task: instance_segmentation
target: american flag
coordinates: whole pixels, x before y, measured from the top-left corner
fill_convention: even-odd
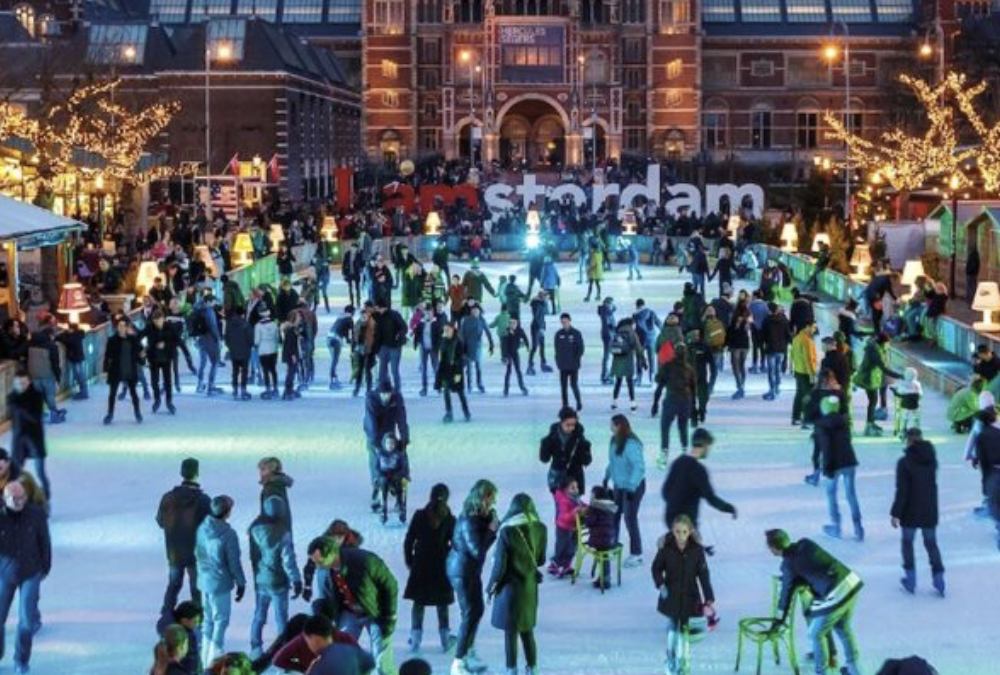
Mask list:
[[[212,211],[221,210],[225,215],[227,219],[234,220],[238,217],[238,201],[237,188],[235,181],[231,182],[222,182],[214,181],[212,184]]]

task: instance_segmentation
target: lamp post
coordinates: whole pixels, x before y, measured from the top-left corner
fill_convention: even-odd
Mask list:
[[[205,90],[204,94],[205,120],[205,164],[206,188],[208,193],[209,211],[211,211],[211,173],[210,169],[211,163],[211,115],[210,111],[211,91],[211,82],[212,44],[209,33],[210,24],[209,9],[206,2],[205,9],[206,20],[205,29]],[[232,47],[226,41],[217,43],[215,57],[221,62],[228,61],[232,54]]]
[[[961,186],[961,178],[958,174],[954,174],[949,179],[949,188],[951,191],[952,214],[951,223],[951,256],[949,280],[949,292],[952,299],[957,298],[956,286],[957,247],[958,199],[958,191]]]
[[[465,63],[468,68],[469,90],[469,113],[470,111],[469,136],[470,164],[475,162],[475,141],[474,137],[475,125],[474,94],[474,65],[471,50],[463,50],[460,54],[461,61]]]
[[[849,131],[855,131],[851,115],[850,98],[850,72],[851,64],[850,60],[849,31],[847,23],[843,20],[838,20],[833,25],[839,25],[843,31],[843,57],[845,84],[845,98],[844,107],[845,125]],[[845,186],[844,219],[845,225],[850,232],[851,220],[851,174],[850,149],[845,146]],[[832,65],[838,55],[838,50],[836,44],[829,44],[823,50],[823,57]],[[831,37],[834,32],[831,27]]]
[[[918,55],[923,59],[929,59],[936,54],[937,58],[936,63],[936,82],[939,84],[943,82],[945,71],[945,33],[939,16],[935,19],[934,28],[935,36],[937,40],[937,45],[936,47],[931,44],[930,40],[925,38],[924,42],[919,46]]]

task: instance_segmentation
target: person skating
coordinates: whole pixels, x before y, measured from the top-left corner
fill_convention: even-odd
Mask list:
[[[534,368],[534,358],[537,351],[539,355],[541,372],[552,372],[552,368],[547,363],[545,357],[545,338],[547,307],[546,294],[544,290],[540,290],[537,296],[531,300],[529,305],[532,316],[530,327],[530,347],[526,374],[530,376],[537,374]]]
[[[7,397],[8,412],[11,419],[11,458],[18,467],[24,467],[29,460],[33,462],[35,471],[45,497],[47,508],[51,497],[51,487],[46,468],[46,461],[48,453],[45,437],[44,395],[33,385],[24,366],[18,365],[15,371],[11,391]]]
[[[163,531],[168,565],[168,582],[161,609],[161,617],[167,614],[176,606],[186,572],[191,599],[200,605],[201,600],[198,590],[195,551],[198,528],[211,512],[211,499],[203,492],[199,483],[199,463],[197,459],[189,458],[182,461],[180,472],[182,482],[161,497],[155,521]]]
[[[4,638],[6,623],[15,594],[19,597],[18,621],[14,654],[14,672],[18,675],[27,675],[29,668],[33,638],[41,626],[41,617],[38,607],[39,590],[42,582],[51,571],[52,553],[47,516],[43,508],[29,501],[26,490],[19,481],[7,483],[3,490],[3,507],[0,511],[0,658],[4,652]]]
[[[466,297],[474,299],[478,303],[482,303],[484,296],[484,290],[492,296],[496,297],[497,293],[494,289],[486,275],[481,271],[478,259],[473,259],[470,265],[470,269],[463,274],[462,283],[465,290]]]
[[[834,371],[823,367],[818,374],[815,388],[809,394],[803,413],[803,426],[808,425],[812,426],[823,414],[821,404],[827,397],[835,397],[839,402],[837,412],[846,416],[850,427],[850,412],[849,399],[842,389]],[[813,486],[817,486],[822,472],[821,460],[821,447],[818,434],[813,433],[812,472],[805,477],[805,482]]]
[[[177,358],[178,347],[176,334],[166,322],[166,318],[162,311],[158,309],[151,315],[151,320],[146,326],[142,335],[146,342],[146,351],[150,372],[150,379],[153,392],[153,405],[152,410],[154,414],[161,408],[161,402],[165,399],[169,413],[175,415],[176,409],[173,404],[173,387],[172,372],[174,362]]]
[[[518,385],[522,394],[527,396],[529,392],[524,384],[520,361],[520,347],[529,348],[529,342],[524,330],[520,326],[517,318],[511,315],[506,331],[499,336],[501,351],[501,358],[506,368],[504,383],[504,396],[508,396],[512,371],[516,373]]]
[[[539,448],[539,462],[548,465],[547,482],[549,491],[553,492],[558,488],[564,477],[568,476],[576,480],[581,493],[586,489],[584,469],[592,463],[592,445],[586,437],[584,427],[579,421],[577,412],[571,406],[560,409],[558,422],[552,424],[548,434],[541,440]]]
[[[337,368],[344,345],[350,346],[353,340],[354,320],[355,307],[350,304],[344,307],[343,312],[334,322],[331,326],[327,336],[327,344],[331,359],[329,375],[330,380],[329,385],[330,390],[339,389],[341,385],[337,375]]]
[[[556,265],[551,256],[545,256],[540,278],[540,285],[549,301],[551,309],[551,314],[556,314],[559,310],[560,303],[559,292],[561,281]]]
[[[444,419],[446,423],[453,421],[452,400],[452,393],[457,394],[465,420],[470,422],[471,416],[465,391],[464,374],[465,356],[465,349],[456,332],[453,323],[444,323],[440,349],[440,359],[435,378],[435,389],[441,391],[444,397],[446,412]]]
[[[345,547],[326,537],[321,537],[312,541],[308,548],[308,554],[318,568],[329,571],[324,582],[322,598],[313,601],[313,612],[328,618],[342,630],[356,639],[365,631],[369,636],[379,675],[393,675],[395,671],[392,641],[397,619],[398,586],[396,579],[384,561],[374,553],[358,548]]]
[[[252,397],[247,391],[247,384],[251,354],[254,344],[254,330],[244,317],[244,310],[243,306],[237,306],[233,315],[227,319],[225,327],[225,341],[232,367],[232,376],[233,398],[248,402]]]
[[[780,395],[782,370],[783,364],[792,336],[789,322],[781,306],[771,301],[768,306],[769,312],[760,329],[769,388],[767,393],[763,396],[764,400],[773,400]]]
[[[295,600],[302,594],[303,587],[299,570],[296,562],[286,503],[281,497],[274,495],[264,501],[262,513],[254,520],[248,531],[250,560],[254,579],[256,601],[250,635],[251,657],[257,659],[263,651],[263,629],[272,606],[274,611],[275,628],[278,634],[283,633],[288,621],[289,599]],[[290,599],[289,589],[293,591]]]
[[[301,354],[299,338],[300,322],[300,315],[298,311],[293,311],[288,314],[287,319],[281,326],[281,359],[285,366],[285,373],[284,389],[281,397],[282,401],[290,401],[302,396],[296,389],[295,385],[296,377],[298,373]]]
[[[864,390],[867,398],[866,425],[864,432],[865,436],[881,436],[883,429],[875,422],[878,416],[877,409],[880,391],[884,385],[886,376],[899,379],[903,375],[888,368],[887,346],[889,339],[888,335],[884,333],[879,333],[868,340],[865,345],[862,360],[853,378],[853,383],[858,387]]]
[[[577,411],[582,410],[582,402],[579,387],[579,374],[585,349],[582,333],[572,326],[572,319],[570,313],[563,313],[560,318],[561,328],[555,333],[553,346],[555,355],[555,362],[560,374],[560,383],[562,406],[568,407],[568,388],[572,387]]]
[[[447,317],[443,310],[443,306],[439,303],[435,306],[426,306],[422,301],[417,306],[410,323],[414,349],[418,349],[421,379],[420,396],[426,396],[428,392],[428,378],[434,384],[439,366],[439,356],[444,325],[448,322]]]
[[[71,322],[66,330],[62,331],[56,336],[56,340],[63,345],[66,351],[66,359],[70,369],[71,380],[78,388],[77,392],[72,396],[72,400],[87,400],[89,396],[89,387],[86,372],[86,358],[84,344],[86,333],[78,323]]]
[[[268,400],[277,397],[278,393],[277,382],[278,382],[277,365],[278,353],[280,342],[280,330],[278,325],[272,318],[270,310],[266,307],[262,307],[259,312],[259,320],[254,329],[254,340],[263,373],[264,390],[261,394],[261,399]]]
[[[714,442],[712,434],[703,427],[695,430],[692,436],[692,447],[690,452],[683,454],[673,461],[660,493],[666,503],[666,523],[673,523],[678,516],[685,515],[689,517],[695,528],[697,528],[701,500],[706,500],[710,506],[722,512],[731,514],[734,519],[738,516],[736,507],[719,497],[712,486],[707,469],[703,463],[707,458]]]
[[[694,410],[694,402],[697,389],[697,376],[690,362],[686,345],[682,342],[674,346],[674,356],[672,360],[661,365],[658,371],[658,385],[663,385],[665,396],[660,413],[660,452],[657,458],[657,467],[662,470],[667,468],[669,455],[671,429],[676,419],[682,454],[687,454],[689,437],[688,432],[689,422]],[[654,398],[652,416],[656,417],[658,401]],[[660,395],[658,387],[656,396]]]
[[[362,272],[365,262],[357,241],[356,240],[351,243],[350,247],[344,254],[342,261],[342,276],[348,287],[350,304],[357,306],[362,300],[360,285],[361,281]]]
[[[197,583],[204,613],[203,629],[204,663],[206,667],[212,663],[216,657],[225,653],[225,636],[231,617],[232,594],[235,588],[235,602],[241,602],[247,587],[240,556],[239,538],[228,522],[233,506],[233,499],[222,494],[212,499],[211,512],[199,526],[197,532],[195,554],[197,569]]]
[[[553,493],[555,504],[555,540],[553,556],[547,568],[548,573],[558,578],[562,578],[572,573],[572,564],[577,550],[576,529],[576,522],[579,515],[586,512],[587,505],[581,500],[581,491],[576,480],[568,476],[563,476],[558,487]]]
[[[700,542],[691,519],[685,515],[679,515],[672,522],[668,534],[661,538],[657,553],[652,565],[652,576],[654,585],[659,591],[657,610],[667,618],[667,645],[664,666],[666,675],[683,675],[690,672],[689,651],[685,642],[686,629],[691,618],[709,613],[714,614],[714,597],[705,549]]]
[[[600,283],[603,278],[604,266],[604,256],[598,241],[592,241],[590,245],[590,250],[587,259],[587,270],[588,290],[583,302],[589,302],[592,294],[596,287],[596,300],[601,301],[601,288]]]
[[[497,294],[501,297],[503,306],[507,313],[511,319],[520,319],[521,304],[529,301],[529,297],[518,287],[515,275],[510,275],[509,280],[501,292]]]
[[[892,528],[902,528],[902,552],[904,576],[901,580],[902,587],[911,595],[915,592],[917,581],[914,554],[914,539],[919,529],[931,566],[932,585],[940,596],[945,596],[944,566],[937,542],[936,530],[939,520],[937,474],[938,465],[934,446],[924,438],[921,429],[911,428],[905,432],[904,456],[897,461],[895,495],[890,512]]]
[[[649,368],[649,383],[652,384],[656,373],[652,365],[655,361],[656,351],[656,343],[662,326],[662,322],[653,310],[646,306],[644,299],[638,298],[635,304],[636,309],[632,317],[637,337],[645,355],[645,361]],[[637,382],[641,384],[642,380],[642,372],[645,368],[640,367],[637,377]]]
[[[116,397],[119,389],[124,383],[131,397],[136,423],[143,422],[139,399],[136,389],[142,356],[142,348],[139,338],[130,331],[130,325],[127,318],[121,316],[116,323],[116,333],[109,338],[105,349],[104,364],[104,371],[107,375],[109,387],[108,410],[104,420],[105,426],[113,422]]]
[[[477,631],[485,610],[482,580],[482,571],[488,551],[496,540],[499,523],[494,509],[497,496],[497,487],[488,480],[478,480],[463,503],[462,511],[457,521],[446,563],[447,578],[456,595],[461,614],[461,624],[457,638],[455,656],[450,669],[450,675],[468,675],[486,670],[486,665],[475,656],[474,645]]]
[[[812,645],[815,671],[818,675],[826,675],[830,661],[829,641],[832,634],[836,634],[844,648],[846,663],[841,672],[845,675],[860,675],[859,652],[851,624],[863,583],[859,576],[828,552],[809,539],[801,539],[793,543],[785,531],[773,528],[765,533],[767,545],[772,554],[781,558],[781,586],[777,606],[777,616],[772,629],[775,633],[785,629],[794,593],[802,587],[814,598],[806,613],[809,639]]]
[[[635,398],[635,384],[634,377],[638,367],[641,371],[647,367],[644,349],[640,342],[635,330],[634,323],[631,316],[621,320],[617,326],[610,347],[612,362],[610,373],[614,380],[612,410],[616,410],[618,406],[618,399],[623,379],[626,383],[632,412],[638,408]]]
[[[405,447],[392,434],[386,434],[380,441],[377,460],[378,482],[381,521],[383,525],[388,522],[389,502],[390,497],[395,497],[395,507],[400,523],[406,523],[406,504],[408,487],[410,480],[410,467],[409,460]]]
[[[372,392],[373,371],[375,366],[377,350],[376,335],[375,308],[370,302],[366,302],[354,328],[352,350],[352,379],[354,383],[353,396],[357,397],[364,381],[366,392]]]
[[[259,500],[260,512],[264,513],[266,501],[273,496],[279,497],[284,502],[284,507],[279,515],[274,517],[284,520],[288,531],[292,531],[292,510],[288,491],[294,484],[293,478],[284,472],[282,461],[278,457],[268,456],[258,461],[257,467],[258,471],[258,483],[261,487]]]
[[[408,326],[402,315],[387,304],[378,304],[375,315],[377,352],[379,365],[378,378],[380,382],[389,381],[390,375],[394,389],[401,390],[401,377],[399,367],[403,346],[407,343]],[[437,311],[437,303],[426,306]]]
[[[53,336],[56,326],[54,317],[47,313],[39,314],[40,327],[31,335],[28,350],[27,368],[33,386],[42,392],[49,411],[49,424],[59,424],[66,421],[67,410],[59,408],[56,399],[57,384],[62,378],[62,373],[59,350]]]
[[[465,345],[466,353],[466,380],[469,392],[471,393],[474,381],[480,393],[486,393],[482,381],[483,345],[482,343],[484,334],[488,342],[489,353],[492,357],[494,350],[493,337],[488,324],[482,316],[482,307],[477,303],[472,305],[468,315],[464,316],[460,322],[458,332],[460,341]]]
[[[816,332],[816,323],[810,322],[803,325],[792,340],[791,349],[791,363],[796,386],[791,415],[791,422],[794,427],[802,424],[802,417],[807,399],[813,387],[818,365],[818,358],[814,336]]]
[[[694,370],[695,376],[695,385],[693,401],[692,422],[697,427],[704,424],[707,416],[707,407],[711,394],[713,381],[716,377],[716,361],[709,346],[704,339],[702,331],[694,329],[687,334],[687,348],[688,360]]]
[[[864,541],[864,531],[860,508],[855,488],[855,479],[858,462],[851,439],[851,432],[847,415],[841,412],[841,400],[835,396],[830,396],[820,402],[821,416],[815,421],[815,434],[825,483],[830,523],[823,527],[824,534],[837,538],[842,537],[841,524],[841,516],[838,504],[838,484],[843,481],[846,498],[851,512],[855,536],[858,541]]]
[[[747,372],[746,360],[751,347],[752,317],[747,304],[741,303],[734,310],[733,316],[726,333],[726,346],[729,350],[736,390],[731,398],[735,400],[743,399],[745,395]]]
[[[634,432],[626,416],[619,414],[613,416],[610,423],[611,431],[608,465],[605,472],[604,482],[613,488],[613,499],[616,506],[615,521],[615,541],[621,542],[621,523],[623,516],[630,540],[629,555],[625,562],[625,567],[634,567],[642,564],[643,549],[638,518],[639,509],[646,490],[644,453],[642,442]]]
[[[537,623],[539,568],[545,564],[547,545],[547,530],[539,518],[533,502],[528,495],[516,494],[499,528],[493,569],[488,586],[489,596],[494,599],[491,624],[504,633],[507,675],[517,675],[518,640],[522,645],[527,666],[525,675],[535,675],[537,666],[537,648],[533,631]]]
[[[447,561],[456,524],[456,520],[448,506],[449,490],[445,484],[436,484],[431,491],[429,501],[425,507],[414,512],[404,542],[404,558],[409,574],[403,597],[413,602],[409,643],[411,653],[421,652],[425,607],[434,607],[437,613],[440,644],[443,652],[448,653],[456,646],[457,638],[450,631],[449,608],[455,601],[455,595],[447,576]]]
[[[371,507],[373,512],[377,512],[381,506],[379,498],[377,460],[378,450],[381,439],[388,433],[405,446],[409,443],[410,438],[405,401],[401,392],[393,390],[391,383],[384,382],[379,385],[378,391],[369,392],[366,397],[364,428],[368,455],[370,479],[372,487]]]
[[[601,379],[601,384],[610,384],[612,380],[609,373],[609,364],[612,359],[611,345],[617,324],[616,315],[616,309],[613,298],[609,297],[605,297],[603,301],[598,307],[597,311],[601,324],[600,332],[603,348],[602,356]]]
[[[221,357],[220,348],[222,337],[219,318],[214,297],[210,294],[206,294],[194,308],[192,316],[192,335],[197,338],[199,357],[197,393],[205,393],[210,397],[224,392],[215,386],[215,380]],[[205,367],[208,366],[207,380],[205,376]]]

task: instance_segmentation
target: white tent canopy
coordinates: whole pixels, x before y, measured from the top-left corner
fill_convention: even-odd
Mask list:
[[[1,195],[0,196],[0,240],[14,240],[63,231],[67,232],[73,230],[85,228],[84,224],[73,219],[58,215],[45,209]]]

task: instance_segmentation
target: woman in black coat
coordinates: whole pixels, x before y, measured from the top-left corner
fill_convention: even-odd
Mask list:
[[[454,593],[446,574],[446,565],[456,521],[448,506],[449,490],[445,484],[437,484],[432,488],[429,502],[426,507],[415,512],[404,540],[404,559],[410,572],[403,598],[413,601],[410,644],[411,652],[420,652],[425,607],[432,606],[437,608],[439,628],[442,650],[447,653],[455,646],[456,638],[449,631],[449,607],[454,601]]]
[[[481,478],[473,487],[463,505],[462,513],[458,519],[452,540],[452,546],[447,558],[446,568],[448,579],[456,595],[462,618],[452,672],[462,675],[484,669],[484,664],[478,660],[472,650],[477,630],[485,610],[481,575],[487,552],[494,542],[499,524],[494,508],[498,490],[492,482]]]
[[[663,538],[652,566],[653,583],[659,590],[658,611],[667,617],[668,627],[666,662],[666,672],[689,672],[689,665],[683,661],[688,658],[688,653],[683,644],[683,631],[691,618],[713,610],[714,597],[704,549],[698,540],[692,521],[687,515],[681,515],[674,519],[670,533]]]
[[[105,425],[111,424],[113,420],[115,404],[119,387],[124,384],[127,388],[131,398],[136,422],[142,423],[142,416],[136,386],[140,373],[142,359],[144,355],[141,343],[137,335],[132,331],[130,321],[124,316],[119,316],[115,323],[115,333],[107,341],[104,358],[104,371],[107,376],[109,387],[108,410],[104,420]]]
[[[916,530],[920,530],[931,567],[933,584],[939,594],[944,595],[944,568],[936,537],[936,529],[939,517],[938,506],[938,490],[936,481],[937,463],[935,449],[931,443],[924,440],[919,429],[909,429],[906,434],[907,444],[903,457],[898,460],[896,470],[896,489],[891,511],[892,524],[894,528],[902,527],[902,549],[904,577],[900,582],[909,593],[915,592],[916,580],[914,553],[914,541]]]
[[[547,530],[540,520],[531,498],[523,492],[515,496],[499,530],[494,566],[488,588],[490,597],[494,599],[492,615],[492,626],[504,631],[506,666],[508,673],[517,673],[517,643],[519,638],[524,649],[528,675],[533,675],[537,664],[537,650],[533,630],[537,624],[538,588],[542,576],[539,570],[546,562]]]

